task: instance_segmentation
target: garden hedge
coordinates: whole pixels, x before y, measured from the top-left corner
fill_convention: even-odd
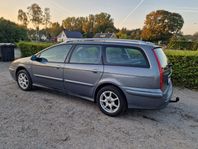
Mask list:
[[[167,47],[170,49],[179,50],[198,50],[198,42],[188,41],[170,41]]]
[[[173,71],[172,78],[174,85],[188,88],[193,89],[198,89],[198,51],[190,51],[172,50],[165,50],[165,52],[169,60],[173,65]]]
[[[52,43],[48,43],[32,42],[19,42],[18,44],[17,42],[17,47],[20,48],[22,56],[23,57],[27,57],[32,55],[54,44]]]

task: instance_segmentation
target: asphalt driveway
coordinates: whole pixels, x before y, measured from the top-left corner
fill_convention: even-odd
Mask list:
[[[161,110],[129,110],[125,115],[115,118],[109,117],[102,114],[94,103],[52,91],[43,89],[39,89],[29,92],[24,92],[20,90],[9,74],[8,69],[9,63],[0,62],[0,149],[49,149],[53,148],[68,149],[74,148],[99,149],[113,149],[117,148],[128,149],[140,149],[144,148],[149,149],[198,149],[198,92],[185,89],[174,88],[174,97],[178,96],[182,99],[179,103],[173,104],[169,104],[169,106]]]

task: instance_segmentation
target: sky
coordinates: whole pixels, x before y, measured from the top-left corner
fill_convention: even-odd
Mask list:
[[[0,0],[0,16],[13,21],[17,22],[17,13],[19,9],[27,10],[27,7],[34,3],[38,4],[43,8],[50,8],[51,12],[52,20],[53,22],[57,21],[61,23],[63,19],[72,16],[87,16],[90,14],[96,14],[102,12],[106,12],[110,14],[114,20],[115,26],[118,28],[127,27],[125,28],[132,29],[141,28],[143,27],[146,15],[152,11],[162,9],[181,14],[184,19],[184,25],[181,31],[185,34],[193,34],[198,31],[198,0]]]

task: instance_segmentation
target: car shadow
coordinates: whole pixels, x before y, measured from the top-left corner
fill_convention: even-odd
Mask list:
[[[70,99],[73,98],[71,99],[82,103],[83,104],[87,104],[94,105],[94,102],[88,100],[78,97],[65,93],[58,90],[51,89],[38,87],[34,87],[34,89],[32,90],[39,92],[44,92],[46,93],[55,95],[63,98],[67,100],[68,99]]]
[[[198,123],[198,118],[194,115],[190,113],[184,109],[180,107],[180,105],[173,103],[174,104],[170,104],[166,107],[162,109],[152,110],[146,110],[140,109],[142,110],[136,109],[129,109],[124,113],[121,115],[117,117],[113,117],[116,119],[129,120],[135,121],[133,120],[138,120],[138,121],[142,119],[152,122],[159,123],[167,123],[171,121],[171,122],[175,124],[179,121],[188,120],[188,121],[192,121]],[[76,102],[77,102],[82,105],[89,106],[95,110],[100,113],[96,103],[93,102],[85,99],[70,95],[67,94],[56,90],[54,90],[43,88],[35,87],[37,88],[33,89],[40,93],[46,92],[44,93],[55,95],[61,97],[61,99],[69,100],[71,99]],[[100,117],[101,116],[106,116],[101,112]]]

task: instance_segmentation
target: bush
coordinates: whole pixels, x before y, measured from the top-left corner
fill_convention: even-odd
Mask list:
[[[198,51],[190,51],[172,50],[165,50],[166,55],[167,55],[169,60],[173,65],[173,71],[172,78],[174,85],[178,86],[185,87],[192,89],[198,89]]]
[[[32,55],[54,44],[50,43],[45,43],[29,42],[19,42],[18,44],[17,42],[17,47],[20,48],[22,56],[23,57],[27,57]]]
[[[0,18],[0,42],[5,43],[12,43],[17,42],[21,40],[26,40],[28,39],[27,34],[27,28],[24,27],[16,24],[16,23],[10,21],[3,18]]]
[[[198,42],[188,41],[179,41],[171,40],[168,45],[167,47],[170,49],[183,50],[190,50],[188,49],[194,50],[198,50]]]

